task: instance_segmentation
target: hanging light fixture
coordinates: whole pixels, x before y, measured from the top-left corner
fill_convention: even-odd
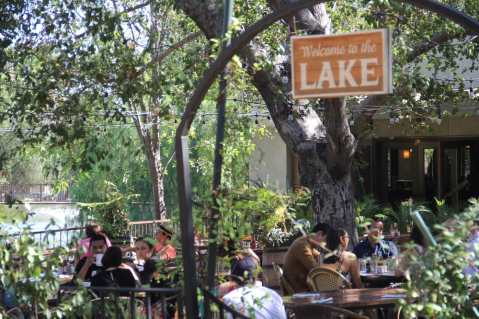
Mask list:
[[[411,149],[405,149],[402,151],[402,155],[403,159],[410,159],[412,151]]]

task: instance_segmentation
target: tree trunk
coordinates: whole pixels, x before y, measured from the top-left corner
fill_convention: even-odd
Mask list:
[[[160,147],[159,142],[160,140],[158,124],[159,119],[157,115],[149,115],[144,118],[140,116],[133,117],[134,124],[143,146],[144,151],[147,158],[149,172],[152,183],[153,199],[154,205],[155,219],[165,219],[167,211],[164,198],[163,167],[162,169]],[[144,120],[148,123],[156,123],[147,128],[144,124]],[[142,104],[140,110],[145,113],[145,108]],[[132,107],[133,111],[137,109]]]
[[[326,223],[336,228],[343,228],[351,235],[352,243],[356,243],[357,239],[357,231],[355,225],[354,195],[353,191],[351,175],[349,172],[338,179],[333,177],[326,168],[326,164],[317,156],[313,159],[302,154],[299,156],[299,160],[301,179],[303,185],[308,185],[312,192],[312,205],[315,213],[316,221]]]
[[[152,181],[153,195],[154,205],[155,219],[166,219],[166,206],[164,198],[164,189],[162,168],[161,164],[159,151],[155,152],[150,145],[144,145],[147,150],[148,165],[150,176]]]

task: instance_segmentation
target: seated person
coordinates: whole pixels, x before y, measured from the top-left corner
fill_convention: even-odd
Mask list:
[[[411,232],[410,237],[414,245],[408,247],[400,257],[398,265],[395,271],[396,276],[403,276],[410,280],[410,271],[416,271],[420,272],[422,270],[416,269],[418,270],[411,269],[411,261],[414,257],[412,256],[422,256],[425,252],[426,245],[426,241],[422,233],[415,224]]]
[[[289,248],[285,257],[285,261],[283,267],[284,276],[291,286],[295,293],[304,292],[309,290],[307,282],[307,276],[309,271],[320,264],[319,260],[321,247],[324,243],[328,232],[330,228],[329,225],[323,223],[319,223],[312,229],[313,233],[296,239]]]
[[[102,259],[103,268],[104,269],[91,278],[91,287],[135,287],[140,286],[139,278],[133,269],[122,262],[122,252],[120,247],[112,246],[107,249]]]
[[[237,288],[226,294],[223,298],[224,303],[243,315],[253,318],[260,319],[267,319],[271,318],[280,319],[286,319],[286,314],[282,298],[274,290],[261,286],[252,285],[255,281],[253,262],[254,259],[249,259],[238,260],[232,271],[231,279],[235,281]],[[227,314],[225,318],[231,318],[231,314]]]
[[[171,245],[170,241],[173,235],[173,232],[164,226],[160,225],[158,230],[155,235],[157,242],[155,245],[155,252],[157,257],[161,260],[171,260],[176,258],[176,249]]]
[[[154,240],[149,238],[138,238],[135,243],[136,254],[138,262],[136,268],[139,274],[140,280],[143,285],[151,283],[154,274],[156,270],[156,262],[152,258],[154,251]]]
[[[75,277],[83,281],[89,281],[92,276],[103,269],[101,261],[105,252],[107,248],[107,241],[105,237],[101,235],[95,234],[90,238],[89,254],[81,259],[80,259],[75,268]]]
[[[375,256],[378,256],[384,259],[390,258],[398,255],[398,250],[396,246],[393,242],[382,239],[383,231],[384,227],[382,221],[378,220],[374,220],[370,227],[367,238],[361,241],[355,246],[353,251],[355,255],[359,258],[363,258]]]
[[[229,277],[229,281],[221,284],[218,288],[218,295],[220,298],[222,297],[231,291],[239,287],[238,284],[238,279],[243,279],[243,276],[250,276],[248,279],[259,269],[259,262],[257,258],[256,254],[252,255],[246,250],[237,252],[233,257],[231,261],[231,269]]]
[[[326,240],[326,247],[332,252],[325,254],[322,266],[336,271],[340,273],[348,279],[352,278],[352,282],[355,288],[360,288],[362,285],[359,270],[359,265],[357,257],[352,253],[347,251],[349,240],[348,233],[343,229],[339,229],[337,230],[331,229],[328,233]]]
[[[90,251],[89,248],[91,243],[91,239],[96,235],[100,235],[104,237],[106,241],[106,246],[107,248],[111,246],[111,243],[108,237],[103,233],[100,225],[96,224],[91,224],[87,226],[86,225],[85,231],[86,237],[80,240],[78,244],[78,250],[81,255],[80,258],[92,256]]]

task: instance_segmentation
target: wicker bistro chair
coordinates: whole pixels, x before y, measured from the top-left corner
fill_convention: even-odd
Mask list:
[[[283,296],[286,296],[294,294],[294,290],[289,282],[284,275],[283,272],[282,268],[280,266],[273,262],[272,264],[275,272],[279,279],[281,292]]]
[[[24,318],[24,315],[22,311],[19,307],[15,307],[10,309],[6,312],[7,316],[6,318],[11,319],[20,319]]]
[[[352,286],[349,280],[340,273],[336,271],[326,268],[320,266],[312,269],[309,273],[307,277],[307,282],[311,290],[319,292],[324,291],[331,291],[340,289],[345,288],[351,288]]]
[[[314,304],[303,305],[297,306],[292,309],[294,313],[294,319],[315,319],[319,318],[326,319],[369,319],[369,317],[355,313],[345,309],[332,306],[328,305]]]

